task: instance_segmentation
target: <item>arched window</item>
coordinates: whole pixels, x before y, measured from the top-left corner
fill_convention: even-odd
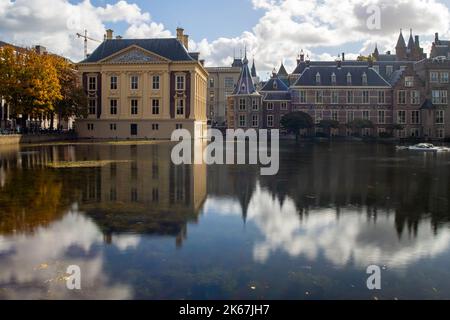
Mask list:
[[[316,84],[320,84],[321,82],[321,77],[319,72],[317,72],[316,77]]]
[[[331,80],[332,84],[336,84],[336,75],[334,72],[331,76]]]
[[[364,72],[362,76],[362,81],[363,85],[367,85],[367,74]]]

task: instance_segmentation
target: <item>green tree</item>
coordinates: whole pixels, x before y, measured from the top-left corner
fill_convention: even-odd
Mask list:
[[[338,129],[340,126],[338,121],[334,120],[322,120],[318,125],[318,127],[322,128],[327,134],[330,138],[331,136],[331,130],[334,129]]]
[[[354,132],[357,131],[358,135],[361,135],[361,130],[365,129],[369,129],[374,128],[374,125],[372,121],[365,119],[355,119],[347,124],[347,127],[352,129]]]
[[[280,122],[281,126],[291,132],[295,133],[296,137],[297,141],[298,140],[300,132],[300,130],[305,129],[310,129],[314,127],[314,123],[312,118],[307,113],[301,112],[293,112],[283,116]]]

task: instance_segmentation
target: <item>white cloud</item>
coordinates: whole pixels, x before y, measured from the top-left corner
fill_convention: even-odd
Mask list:
[[[252,0],[254,9],[261,10],[263,15],[255,26],[250,30],[243,31],[241,35],[233,38],[197,39],[192,35],[190,49],[200,51],[207,65],[230,65],[234,49],[238,56],[240,50],[247,46],[250,60],[254,55],[260,74],[269,72],[283,61],[289,71],[295,68],[297,55],[301,49],[310,54],[312,59],[334,59],[341,51],[346,51],[348,59],[355,57],[360,53],[370,53],[377,42],[380,51],[394,50],[399,28],[404,28],[407,39],[410,26],[416,34],[425,35],[425,48],[428,52],[434,32],[439,32],[443,37],[449,36],[450,12],[442,0]],[[2,35],[18,44],[30,45],[39,43],[48,47],[53,51],[77,60],[82,58],[83,46],[82,40],[76,38],[74,34],[87,28],[91,37],[102,40],[107,23],[126,23],[126,30],[123,36],[136,38],[153,37],[169,37],[173,34],[148,12],[144,12],[138,5],[123,0],[103,6],[95,6],[88,0],[73,5],[66,0],[0,0],[0,28]],[[377,5],[381,11],[381,30],[370,30],[367,26],[367,20],[371,14],[366,12],[369,5]],[[90,42],[89,46],[92,51],[98,43]]]
[[[39,44],[46,46],[53,52],[66,56],[76,61],[83,59],[83,41],[75,36],[77,32],[81,33],[87,28],[90,37],[103,41],[104,34],[108,24],[123,22],[129,25],[125,33],[126,37],[167,37],[171,35],[162,25],[152,21],[149,13],[141,10],[138,5],[129,3],[124,0],[101,7],[94,6],[89,0],[85,0],[78,4],[72,4],[65,0],[0,0],[0,29],[2,33],[2,40],[10,41],[17,45],[28,46]],[[90,51],[94,50],[98,43],[89,41],[88,46]]]
[[[256,241],[253,248],[254,260],[263,263],[280,251],[292,257],[302,256],[312,261],[322,256],[329,262],[338,267],[342,267],[352,262],[359,267],[366,267],[371,264],[384,265],[391,269],[401,270],[422,259],[434,258],[448,251],[450,244],[450,230],[444,226],[435,234],[430,220],[426,219],[422,220],[418,226],[417,233],[414,237],[406,236],[399,238],[396,229],[395,215],[379,212],[376,220],[369,221],[366,215],[360,213],[353,209],[342,209],[338,219],[333,209],[324,209],[310,210],[307,216],[301,218],[293,200],[287,196],[282,203],[258,185],[248,205],[247,221],[255,224],[262,234],[262,238]],[[234,209],[238,202],[233,200],[228,200],[228,204],[223,202],[218,205],[219,209],[214,206],[207,207],[206,212],[221,214],[237,214],[241,212],[240,208]]]

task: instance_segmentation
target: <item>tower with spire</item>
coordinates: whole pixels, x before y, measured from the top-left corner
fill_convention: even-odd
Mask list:
[[[228,96],[227,107],[227,120],[229,128],[242,128],[242,129],[259,127],[259,121],[257,126],[254,125],[254,116],[258,116],[261,111],[261,96],[257,91],[248,63],[249,63],[247,56],[247,50],[245,50],[245,55],[244,57],[240,75],[232,95]]]
[[[396,52],[397,60],[402,61],[406,61],[407,59],[407,50],[406,43],[403,36],[402,29],[400,29],[400,33],[396,46]]]

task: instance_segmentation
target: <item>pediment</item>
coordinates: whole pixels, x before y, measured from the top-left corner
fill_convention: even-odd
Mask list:
[[[167,59],[154,53],[144,49],[138,46],[131,46],[106,58],[101,61],[102,63],[113,64],[136,64],[158,62],[167,62]]]

